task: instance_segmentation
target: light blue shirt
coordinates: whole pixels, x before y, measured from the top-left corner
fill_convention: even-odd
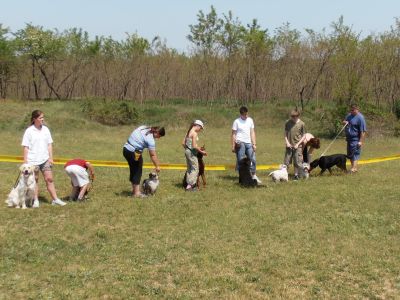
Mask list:
[[[147,148],[150,150],[155,150],[155,141],[153,135],[150,131],[150,127],[146,126],[140,126],[132,132],[130,136],[124,146],[126,149],[132,152],[136,151],[143,152],[144,149]]]

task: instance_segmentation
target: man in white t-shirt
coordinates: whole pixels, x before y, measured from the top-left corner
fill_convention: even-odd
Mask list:
[[[257,180],[258,183],[262,183],[261,182],[256,175],[256,159],[255,155],[256,147],[256,137],[254,127],[254,123],[252,118],[248,117],[248,111],[247,107],[243,106],[239,109],[240,113],[240,117],[233,122],[232,129],[231,141],[232,147],[232,152],[236,153],[237,159],[237,168],[240,160],[247,156],[251,160],[251,164],[250,171],[252,175],[253,179]]]

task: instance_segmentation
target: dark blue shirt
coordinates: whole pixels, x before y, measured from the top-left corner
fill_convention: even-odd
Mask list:
[[[345,120],[349,122],[345,129],[346,139],[349,140],[359,140],[362,132],[366,132],[367,128],[366,127],[366,123],[364,117],[360,112],[356,115],[348,114],[345,119]]]

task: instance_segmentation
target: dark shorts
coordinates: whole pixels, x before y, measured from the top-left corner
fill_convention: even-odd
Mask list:
[[[52,168],[53,166],[48,160],[43,163],[37,166],[41,172],[50,171],[52,171]]]
[[[359,140],[347,140],[347,156],[351,159],[349,160],[355,161],[360,159],[361,151],[361,149],[358,144]]]
[[[130,180],[132,184],[139,185],[141,180],[142,175],[143,161],[142,155],[141,154],[139,158],[137,154],[135,158],[135,152],[128,151],[124,146],[123,151],[123,155],[127,161],[129,166],[130,171],[130,175],[129,180]]]

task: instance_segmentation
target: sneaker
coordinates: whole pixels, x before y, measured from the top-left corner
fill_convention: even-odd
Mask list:
[[[39,208],[40,204],[39,205],[39,200],[37,199],[35,199],[33,204],[32,207],[33,208]]]
[[[252,179],[256,180],[258,184],[261,184],[263,182],[256,176],[258,175],[254,175],[253,174]]]
[[[52,205],[58,205],[63,206],[67,204],[63,201],[57,198],[58,199],[56,199],[52,201]]]
[[[294,176],[293,180],[295,181],[299,180],[299,176],[297,174],[295,175]]]

